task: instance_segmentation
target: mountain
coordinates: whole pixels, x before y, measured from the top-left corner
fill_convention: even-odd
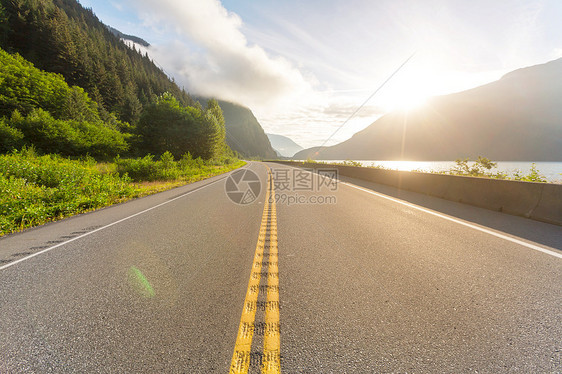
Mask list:
[[[377,160],[451,160],[468,157],[475,158],[480,155],[498,161],[562,161],[562,74],[562,58],[547,63],[516,70],[505,75],[497,81],[466,91],[432,98],[423,108],[408,112],[400,111],[392,112],[380,118],[368,127],[342,143],[321,149],[313,148],[298,152],[293,158]]]
[[[95,15],[91,9],[85,9],[75,0],[12,0],[3,2],[0,12],[0,47],[10,53],[18,53],[41,70],[61,74],[70,86],[79,86],[106,111],[112,113],[120,120],[136,125],[144,108],[165,92],[171,92],[184,106],[195,105],[194,101],[184,90],[179,88],[147,55],[143,55],[133,48],[129,48],[120,38],[112,33]]]
[[[69,85],[82,87],[99,106],[104,120],[114,118],[136,126],[145,109],[159,96],[167,92],[171,93],[182,106],[197,106],[196,101],[155,65],[148,55],[127,46],[121,38],[148,45],[146,41],[123,33],[102,23],[90,9],[85,9],[76,0],[2,0],[0,8],[0,48],[12,53],[18,53],[41,70],[61,74]],[[242,155],[248,157],[274,158],[275,154],[261,126],[248,108],[225,102],[219,102],[224,114],[228,144]]]
[[[221,107],[225,121],[226,135],[226,141],[230,148],[245,157],[269,159],[278,157],[263,129],[250,109],[246,107],[226,101],[218,100],[219,106]],[[209,99],[204,97],[195,97],[204,107]]]
[[[266,134],[271,144],[274,149],[280,156],[287,157],[292,157],[296,153],[302,150],[304,148],[297,144],[291,139],[287,137],[281,135],[271,134]]]
[[[110,26],[107,26],[111,33],[121,39],[128,40],[136,43],[145,47],[149,47],[150,45],[148,42],[141,38],[136,36],[130,35],[125,34],[114,28]]]
[[[231,149],[237,151],[242,155],[250,158],[254,157],[267,159],[272,158],[276,158],[277,156],[271,145],[269,140],[260,124],[250,109],[237,104],[219,100],[219,105],[223,111],[225,121],[226,133],[226,140]]]

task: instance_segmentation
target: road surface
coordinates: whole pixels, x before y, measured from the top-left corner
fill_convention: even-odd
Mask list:
[[[234,204],[225,191],[226,175],[0,238],[0,373],[54,372],[107,373],[223,373],[244,371],[247,363],[250,373],[279,371],[286,373],[368,373],[383,372],[416,373],[434,372],[453,373],[562,372],[562,231],[560,227],[350,179],[334,182],[328,170],[320,176],[277,164],[251,163],[246,167],[260,177],[259,196],[244,195],[246,204]],[[237,179],[234,186],[242,191],[251,184]]]

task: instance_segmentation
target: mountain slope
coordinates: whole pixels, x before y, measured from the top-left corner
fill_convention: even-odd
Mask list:
[[[277,156],[270,143],[263,129],[250,109],[236,104],[219,100],[219,104],[223,112],[225,120],[226,134],[227,144],[234,150],[247,157],[270,158],[276,158]]]
[[[167,76],[165,72],[155,65],[148,55],[143,55],[133,48],[129,48],[120,38],[148,44],[143,40],[120,32],[102,23],[90,9],[84,9],[76,0],[11,0],[1,2],[0,13],[0,46],[11,53],[16,52],[42,70],[61,74],[69,85],[81,86],[100,106],[105,121],[114,115],[121,120],[136,126],[142,112],[160,95],[168,91],[184,106],[196,106],[195,100]],[[248,108],[220,101],[224,114],[228,144],[242,155],[248,157],[274,158],[275,154],[262,128]]]
[[[562,161],[562,74],[562,58],[548,63],[517,70],[507,74],[498,81],[466,91],[433,98],[426,107],[411,112],[393,112],[384,116],[346,141],[331,147],[305,150],[295,155],[296,159],[316,158],[321,159],[428,160],[453,160],[458,158],[484,156],[494,160],[529,161]]]
[[[245,157],[254,158],[262,158],[264,159],[277,158],[277,154],[271,145],[269,140],[260,124],[250,109],[241,105],[225,101],[218,100],[219,106],[221,107],[225,121],[226,135],[226,141],[230,148]],[[204,107],[209,99],[204,97],[195,97]]]
[[[11,53],[17,52],[41,70],[61,74],[69,85],[81,87],[104,109],[115,114],[121,120],[133,124],[137,122],[143,109],[164,92],[170,92],[184,105],[191,105],[195,103],[187,93],[181,89],[148,57],[129,47],[95,16],[91,9],[84,9],[76,0],[11,0],[2,2],[5,22],[0,30],[0,47]]]
[[[304,149],[302,147],[296,143],[291,139],[285,136],[273,134],[266,134],[274,150],[278,152],[281,156],[288,157],[292,157],[296,153]]]

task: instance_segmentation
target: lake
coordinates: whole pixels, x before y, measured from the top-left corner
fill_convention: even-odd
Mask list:
[[[414,171],[423,171],[432,172],[448,171],[457,164],[453,161],[384,161],[362,160],[356,160],[364,166],[380,166],[391,170]],[[550,182],[562,183],[562,162],[534,162],[539,172]],[[518,171],[524,175],[529,174],[533,162],[518,162],[498,161],[496,168],[492,169],[492,172],[504,172],[511,176]],[[344,160],[318,160],[322,162],[340,163]],[[470,161],[469,165],[474,163]]]

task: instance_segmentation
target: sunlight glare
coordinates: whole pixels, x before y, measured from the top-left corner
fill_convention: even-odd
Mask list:
[[[406,69],[401,76],[397,76],[394,82],[390,82],[389,86],[381,99],[383,105],[388,111],[401,110],[412,110],[423,106],[432,95],[431,89],[438,82],[430,82],[430,75],[417,67]]]
[[[415,55],[413,59],[397,74],[393,78],[381,92],[380,103],[387,111],[404,110],[411,110],[419,108],[425,105],[431,97],[436,95],[447,83],[442,71],[441,70],[442,61],[432,61],[431,56],[423,52]]]

